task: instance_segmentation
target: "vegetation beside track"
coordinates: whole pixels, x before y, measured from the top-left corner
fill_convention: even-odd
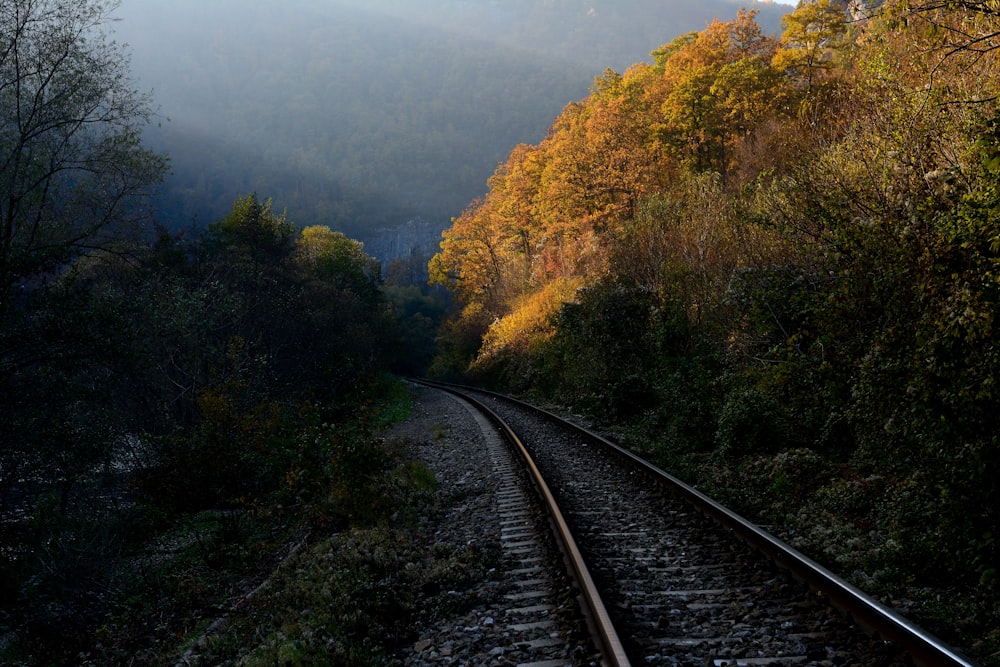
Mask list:
[[[765,35],[749,11],[668,43],[622,73],[609,70],[595,80],[590,96],[566,107],[539,145],[516,147],[489,182],[490,191],[455,220],[430,264],[431,278],[453,289],[462,306],[442,329],[442,350],[433,367],[440,377],[471,376],[479,382],[548,400],[608,422],[653,461],[779,533],[807,553],[868,591],[898,604],[919,622],[990,664],[1000,664],[1000,485],[995,471],[1000,467],[1000,331],[995,316],[1000,307],[1000,59],[1000,13],[989,3],[803,1],[787,18],[781,38]]]

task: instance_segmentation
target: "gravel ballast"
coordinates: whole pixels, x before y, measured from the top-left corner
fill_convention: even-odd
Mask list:
[[[412,444],[412,455],[423,461],[434,474],[438,484],[433,510],[422,518],[420,529],[433,546],[427,552],[472,548],[497,555],[496,567],[490,568],[483,580],[461,590],[445,591],[455,604],[440,605],[441,594],[427,599],[430,606],[419,613],[416,641],[396,653],[393,664],[417,667],[427,665],[584,665],[597,663],[575,593],[544,516],[536,506],[534,494],[507,448],[484,419],[473,412],[465,403],[438,390],[414,387],[412,417],[388,430],[385,437],[404,438]],[[446,590],[449,583],[444,578],[440,584]]]

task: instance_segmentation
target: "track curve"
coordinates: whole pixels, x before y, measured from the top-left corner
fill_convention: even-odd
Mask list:
[[[966,658],[804,556],[694,489],[604,439],[534,407],[492,393],[430,383],[462,395],[491,410],[516,436],[533,456],[574,532],[624,646],[625,660],[647,664],[696,665],[949,665],[973,667]]]

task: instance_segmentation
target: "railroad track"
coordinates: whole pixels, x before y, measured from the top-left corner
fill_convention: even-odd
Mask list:
[[[554,415],[504,396],[464,387],[424,383],[457,394],[485,413],[526,458],[529,470],[537,474],[536,486],[549,503],[549,512],[567,561],[571,564],[590,626],[607,665],[631,664],[729,667],[762,665],[973,666],[966,658],[807,558],[695,490],[604,439]]]

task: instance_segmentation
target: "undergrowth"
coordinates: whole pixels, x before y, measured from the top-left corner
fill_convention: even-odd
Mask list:
[[[421,615],[461,610],[479,601],[460,592],[478,582],[495,563],[498,555],[472,547],[456,550],[428,542],[427,538],[404,527],[381,526],[351,530],[317,542],[272,578],[266,591],[245,605],[220,634],[207,638],[200,654],[200,665],[237,661],[248,666],[329,664],[334,665],[380,665],[399,646],[415,640],[414,619]],[[441,581],[448,581],[448,588],[441,588]]]
[[[270,407],[242,412],[235,401],[217,397],[198,430],[181,435],[181,452],[199,452],[199,483],[215,478],[222,484],[194,499],[182,491],[191,479],[190,463],[174,456],[163,457],[159,468],[139,471],[111,503],[98,497],[75,513],[60,514],[57,500],[36,503],[34,514],[19,523],[4,526],[0,616],[0,663],[7,665],[173,665],[218,618],[253,607],[239,603],[269,577],[293,544],[306,544],[306,554],[326,553],[315,567],[365,569],[361,564],[334,565],[328,561],[378,552],[379,538],[409,523],[436,485],[431,471],[406,455],[407,442],[378,438],[382,427],[405,418],[411,408],[409,392],[401,382],[384,381],[360,398],[360,409],[329,409],[306,403],[294,414]],[[295,664],[295,643],[312,646],[307,625],[303,634],[284,624],[267,631],[267,639],[254,653],[253,664]],[[363,619],[339,619],[347,652],[330,647],[328,656],[339,655],[352,664],[365,664],[361,657],[374,651],[356,636],[361,624],[390,611],[372,608]],[[253,469],[252,485],[247,486],[225,459],[235,448],[212,453],[212,446],[228,434],[242,445],[238,469]],[[354,531],[369,549],[353,550],[329,546]],[[386,621],[388,636],[400,635],[391,619]],[[389,547],[375,559],[391,563]],[[380,589],[375,585],[358,590],[359,596]],[[238,645],[252,645],[253,632]]]

